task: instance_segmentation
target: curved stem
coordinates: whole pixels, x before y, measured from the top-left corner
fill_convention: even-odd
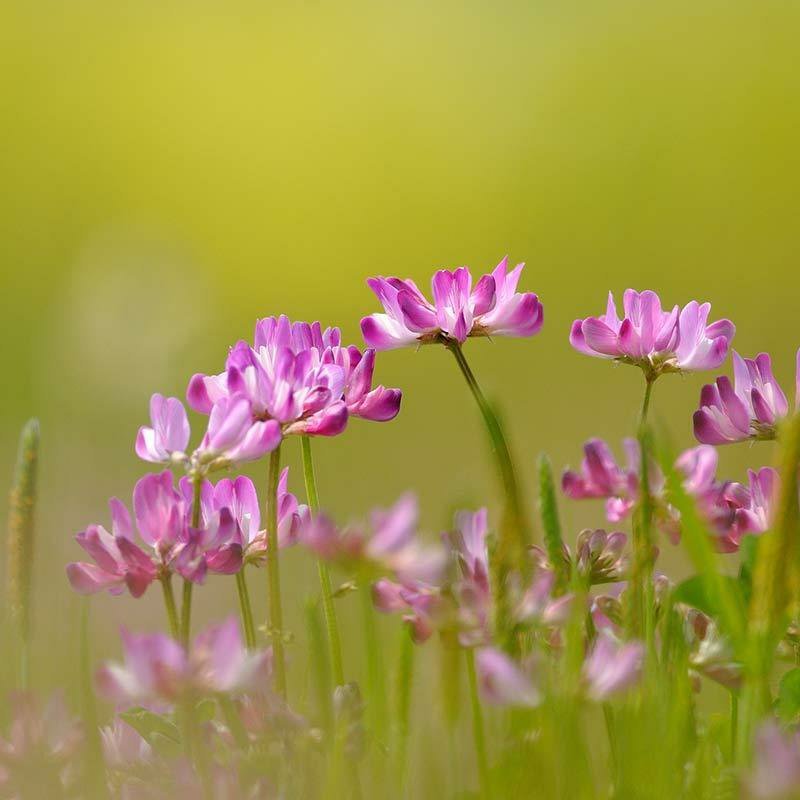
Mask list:
[[[503,639],[506,649],[514,650],[512,611],[507,594],[508,577],[515,568],[521,571],[524,582],[530,577],[532,562],[527,553],[531,540],[528,522],[511,453],[500,421],[484,395],[457,341],[448,339],[444,343],[455,359],[479,408],[489,436],[505,498],[503,514],[499,528],[498,546],[492,560],[493,584],[495,596],[495,624]]]
[[[255,648],[256,642],[255,629],[251,604],[244,570],[246,566],[242,565],[242,567],[236,574],[237,591],[244,634],[247,648],[251,650]]]
[[[287,693],[283,632],[283,621],[281,597],[278,538],[277,523],[277,495],[280,467],[280,445],[270,454],[266,506],[267,532],[267,564],[269,603],[270,634],[272,639],[274,671],[274,688],[277,694],[285,700]]]
[[[318,559],[317,563],[329,649],[329,655],[334,686],[341,686],[345,683],[340,633],[333,595],[331,576],[327,565],[322,559]],[[301,439],[302,459],[306,493],[312,515],[316,515],[319,510],[319,502],[310,439],[304,435]]]
[[[179,639],[180,633],[179,621],[171,579],[171,576],[166,575],[161,580],[165,607],[169,624],[171,636],[175,639]]]
[[[489,771],[482,711],[479,698],[473,648],[465,649],[467,665],[467,671],[473,723],[473,733],[480,784],[480,794],[483,800],[489,800],[491,793]]]

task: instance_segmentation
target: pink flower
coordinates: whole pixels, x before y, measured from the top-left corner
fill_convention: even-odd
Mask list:
[[[640,454],[638,443],[633,439],[625,439],[623,443],[627,456],[627,463],[625,467],[619,466],[607,444],[601,439],[591,439],[584,446],[584,458],[581,465],[580,474],[567,469],[562,476],[562,489],[567,496],[573,499],[607,498],[606,513],[608,521],[617,522],[626,517],[634,506],[638,496]]]
[[[536,294],[516,292],[523,264],[519,264],[511,272],[507,273],[507,259],[503,259],[491,274],[482,276],[474,287],[472,275],[466,267],[438,271],[432,279],[433,303],[428,301],[412,280],[406,279],[376,277],[369,280],[368,284],[384,307],[384,312],[365,317],[361,323],[363,336],[368,346],[381,350],[437,341],[441,338],[464,342],[468,336],[534,336],[543,325],[543,310]]]
[[[611,359],[641,367],[650,378],[666,372],[705,370],[719,367],[725,359],[735,328],[728,319],[707,324],[711,304],[692,301],[681,310],[676,304],[671,311],[663,311],[658,295],[651,291],[637,292],[628,288],[623,296],[623,319],[619,318],[613,294],[609,293],[606,315],[575,320],[570,333],[570,342],[575,349],[587,355]]]
[[[583,675],[588,696],[593,700],[601,701],[629,687],[639,679],[644,653],[644,646],[639,642],[618,643],[610,635],[601,633],[597,638],[595,644],[584,662]]]
[[[185,452],[190,436],[190,429],[184,405],[176,398],[165,398],[159,394],[153,394],[150,405],[151,427],[140,427],[135,446],[136,454],[144,460],[155,463],[182,464],[189,470],[205,473],[237,463],[259,459],[278,445],[281,439],[280,425],[273,420],[254,420],[251,402],[244,396],[233,397],[221,396],[211,405],[207,430],[198,448],[191,455]]]
[[[498,649],[487,647],[477,651],[475,656],[479,690],[483,701],[490,705],[504,707],[537,707],[541,701],[541,694],[529,676],[518,664]]]
[[[12,693],[10,700],[11,720],[7,738],[0,738],[0,795],[11,798],[72,797],[78,791],[81,775],[79,755],[84,738],[81,723],[70,715],[60,694],[54,694],[45,705],[33,693]]]
[[[419,582],[403,584],[383,578],[372,585],[372,598],[376,609],[382,613],[403,613],[403,620],[409,627],[413,641],[417,644],[421,644],[428,640],[437,628],[444,613],[444,601],[439,588]]]
[[[188,478],[183,478],[178,489],[174,487],[171,472],[165,471],[159,474],[147,475],[136,484],[133,495],[133,504],[139,536],[147,548],[140,547],[135,541],[132,521],[127,509],[116,497],[110,501],[112,528],[111,534],[102,525],[91,525],[75,538],[95,563],[78,562],[67,565],[67,574],[73,589],[85,595],[107,590],[113,594],[120,594],[126,587],[133,597],[140,597],[154,580],[168,576],[174,572],[193,582],[203,582],[207,571],[228,574],[241,568],[244,543],[243,533],[231,508],[214,505],[214,486],[205,480],[201,488],[201,524],[197,529],[191,525],[193,488]]]
[[[375,353],[369,349],[363,353],[356,347],[341,348],[338,328],[322,330],[319,324],[293,323],[283,316],[263,319],[257,322],[253,347],[241,340],[232,348],[226,362],[226,371],[218,375],[195,375],[190,382],[186,396],[191,408],[201,413],[210,413],[216,404],[227,398],[242,397],[250,402],[252,423],[268,421],[277,423],[283,435],[302,433],[310,435],[332,436],[343,432],[350,415],[377,421],[388,421],[398,414],[401,400],[400,390],[372,386]]]
[[[188,652],[177,642],[162,634],[131,634],[122,629],[124,664],[108,663],[97,672],[96,681],[98,692],[104,697],[120,706],[129,706],[157,702],[174,703],[187,696],[221,693],[238,693],[264,684],[270,668],[271,651],[248,652],[243,644],[236,619],[231,616],[222,624],[209,628],[195,638]]]
[[[734,352],[734,386],[726,376],[718,377],[714,384],[704,386],[701,392],[700,407],[694,414],[694,432],[698,440],[707,444],[717,445],[754,439],[775,439],[777,425],[789,412],[789,404],[785,394],[773,375],[770,356],[763,352],[754,359],[744,359]],[[800,387],[800,349],[797,355],[797,382]],[[797,388],[796,403],[800,402],[800,388]]]
[[[433,585],[437,584],[446,565],[446,554],[442,548],[425,546],[417,537],[418,509],[416,498],[410,494],[405,494],[388,510],[378,509],[372,512],[369,526],[339,529],[331,519],[324,514],[318,514],[301,525],[298,540],[325,560],[360,561],[370,569],[389,574],[402,584],[413,585],[419,582]]]
[[[755,756],[753,766],[747,782],[751,796],[763,800],[781,800],[796,796],[800,789],[800,734],[797,730],[783,731],[775,721],[766,721],[757,731],[755,741]]]

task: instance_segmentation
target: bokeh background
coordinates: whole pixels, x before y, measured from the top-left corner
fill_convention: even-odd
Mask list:
[[[534,340],[469,343],[468,354],[487,393],[501,405],[533,506],[535,456],[547,450],[558,467],[579,462],[581,442],[596,434],[618,443],[632,429],[642,390],[639,372],[582,357],[570,349],[566,333],[573,318],[603,311],[607,290],[656,288],[667,305],[698,298],[737,323],[736,348],[748,356],[767,349],[786,388],[793,384],[800,300],[800,71],[797,67],[800,4],[775,0],[700,2],[309,2],[62,2],[8,0],[0,6],[0,275],[0,336],[4,380],[0,409],[0,486],[10,481],[19,427],[31,414],[41,418],[43,443],[37,552],[34,672],[41,683],[69,682],[76,663],[75,621],[79,606],[64,578],[64,563],[80,554],[71,536],[91,521],[106,521],[108,496],[129,498],[134,481],[148,469],[133,454],[133,441],[153,391],[182,396],[191,373],[218,371],[230,343],[251,336],[255,318],[278,313],[342,326],[347,340],[360,342],[358,320],[377,306],[364,281],[372,274],[409,276],[425,285],[435,268],[465,264],[487,272],[505,255],[527,264],[522,283],[545,303],[545,330]],[[378,360],[378,380],[405,390],[402,415],[390,425],[353,422],[344,437],[316,443],[321,500],[340,519],[355,517],[414,488],[431,537],[448,524],[454,507],[496,503],[483,432],[455,364],[442,349],[387,353]],[[155,627],[163,622],[156,591],[141,601],[102,597],[93,605],[96,656],[117,652],[116,626]],[[681,447],[691,444],[691,414],[706,376],[667,377],[657,386],[653,409]],[[302,629],[302,599],[317,588],[309,559],[295,552],[287,558],[289,623]],[[197,594],[197,620],[216,618],[235,609],[232,584],[214,580]],[[725,451],[722,472],[733,479],[773,458],[769,445]],[[600,505],[561,505],[570,537],[583,526],[602,524]],[[263,610],[262,576],[251,573],[251,589]],[[298,464],[296,446],[288,445],[289,464]]]

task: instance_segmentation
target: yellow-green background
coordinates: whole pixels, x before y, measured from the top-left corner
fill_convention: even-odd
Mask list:
[[[132,443],[153,391],[181,395],[192,372],[220,370],[228,345],[251,334],[255,318],[280,313],[342,326],[346,340],[360,341],[358,320],[377,307],[364,279],[373,274],[411,276],[424,286],[435,268],[467,264],[480,274],[504,256],[527,263],[521,287],[540,293],[546,326],[535,340],[471,341],[467,352],[484,387],[502,406],[533,505],[533,460],[546,449],[558,467],[579,461],[580,443],[593,434],[618,442],[632,428],[642,389],[638,372],[579,356],[566,342],[571,320],[604,310],[607,290],[654,288],[669,305],[698,298],[737,323],[736,345],[746,356],[767,349],[787,390],[793,388],[794,352],[800,342],[799,204],[800,196],[800,5],[792,2],[333,2],[3,2],[0,12],[0,329],[3,381],[0,429],[0,485],[10,481],[18,429],[30,414],[41,418],[43,443],[36,576],[36,673],[49,679],[74,669],[76,600],[65,583],[64,562],[80,555],[71,537],[90,521],[106,521],[108,496],[128,498],[134,481],[148,469],[133,456]],[[342,520],[413,488],[420,494],[424,524],[435,535],[459,504],[475,506],[493,499],[483,434],[461,378],[446,351],[428,348],[383,354],[376,377],[405,391],[402,414],[389,425],[354,422],[344,436],[316,443],[321,500]],[[142,629],[162,624],[158,592],[140,601],[104,597],[95,604],[99,652],[117,652],[113,631],[121,621]],[[667,377],[657,386],[654,409],[682,446],[691,444],[690,416],[705,376]],[[301,600],[315,585],[307,556],[293,552],[287,561],[290,625],[301,626]],[[235,608],[232,584],[216,579],[197,593],[200,620],[217,617]],[[736,478],[773,457],[768,445],[725,451],[724,473]],[[583,525],[602,525],[600,505],[564,507],[569,539]],[[251,586],[263,609],[262,576],[253,574]]]

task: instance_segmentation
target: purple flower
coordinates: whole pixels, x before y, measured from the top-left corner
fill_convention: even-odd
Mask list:
[[[530,677],[510,658],[498,649],[487,647],[476,651],[476,668],[480,693],[483,700],[489,705],[505,707],[537,707],[541,701],[541,695]]]
[[[372,597],[375,608],[382,613],[403,613],[403,620],[409,627],[413,641],[417,644],[421,644],[428,640],[437,628],[441,619],[444,615],[444,601],[439,588],[419,582],[403,584],[383,578],[374,583],[372,587]]]
[[[776,722],[769,721],[762,724],[756,733],[754,750],[755,754],[753,766],[747,781],[751,796],[762,800],[784,800],[797,794],[800,789],[800,733],[796,730],[782,731]]]
[[[623,579],[628,569],[628,559],[624,552],[627,542],[627,536],[620,532],[608,533],[602,529],[582,531],[577,538],[576,547],[575,565],[578,572],[583,577],[592,585],[615,582]]]
[[[159,474],[147,475],[136,484],[133,495],[133,505],[138,533],[147,550],[135,543],[130,513],[116,497],[110,501],[112,528],[111,534],[102,525],[91,525],[75,538],[95,563],[74,562],[67,566],[67,574],[73,589],[85,595],[107,590],[113,594],[120,594],[126,587],[133,597],[140,597],[154,579],[167,577],[174,572],[193,582],[203,582],[207,571],[225,574],[235,572],[241,567],[244,542],[242,531],[233,511],[227,507],[213,505],[214,486],[205,480],[201,488],[201,524],[197,529],[191,525],[193,488],[188,478],[183,478],[178,489],[174,487],[171,472],[165,471]]]
[[[704,613],[693,608],[679,606],[679,610],[685,609],[685,629],[690,650],[689,655],[689,664],[693,672],[704,675],[731,690],[737,690],[741,687],[743,670],[742,664],[735,661],[730,643],[721,636],[714,621]]]
[[[365,317],[361,323],[363,336],[368,346],[382,350],[449,339],[462,343],[470,336],[534,336],[543,325],[543,310],[536,294],[516,292],[523,264],[519,264],[509,274],[505,257],[490,274],[482,276],[474,287],[472,275],[466,267],[436,272],[432,280],[433,303],[428,301],[412,280],[378,277],[369,279],[368,284],[384,307],[384,312]]]
[[[333,437],[343,431],[350,415],[377,421],[388,421],[398,414],[401,400],[400,390],[372,386],[375,354],[373,350],[362,352],[356,347],[342,347],[338,328],[321,329],[319,323],[291,322],[283,315],[257,321],[253,348],[245,341],[238,342],[229,352],[225,372],[218,375],[194,375],[186,392],[190,407],[201,413],[211,413],[215,405],[226,399],[241,397],[249,401],[251,409],[251,424],[275,422],[283,435],[298,433]]]
[[[491,634],[492,600],[489,571],[489,560],[487,543],[488,525],[486,508],[473,513],[462,511],[455,515],[455,529],[447,538],[459,568],[459,575],[451,588],[456,601],[459,626],[459,639],[463,647],[488,643]]]
[[[254,420],[251,404],[245,396],[230,397],[221,395],[211,406],[207,430],[198,448],[190,456],[185,452],[190,436],[189,422],[183,404],[176,398],[165,398],[159,394],[153,394],[150,405],[151,427],[140,427],[135,446],[136,454],[144,460],[155,463],[184,464],[187,469],[203,474],[216,469],[227,467],[234,463],[256,460],[275,448],[281,441],[281,427],[273,420]]]
[[[125,770],[137,765],[148,764],[153,761],[154,756],[153,749],[135,729],[118,717],[115,717],[111,725],[101,728],[100,733],[103,752],[106,765],[111,769],[118,770]]]
[[[102,696],[120,706],[140,705],[144,703],[163,702],[172,704],[187,696],[221,693],[238,693],[263,684],[270,669],[271,651],[248,652],[243,644],[236,619],[232,616],[222,624],[209,628],[195,638],[188,652],[177,642],[162,634],[132,634],[123,629],[124,664],[108,663],[99,670],[96,677],[97,689]]]
[[[627,688],[639,679],[644,652],[644,646],[638,642],[617,643],[610,635],[601,633],[597,638],[595,644],[584,662],[583,673],[587,694],[592,700],[603,701],[610,696]]]
[[[746,493],[742,493],[741,505],[736,511],[736,525],[741,535],[748,533],[756,534],[766,532],[772,526],[780,488],[780,477],[776,470],[769,467],[764,467],[757,471],[748,470],[749,487]]]
[[[29,693],[13,693],[10,698],[11,722],[7,738],[0,738],[0,795],[11,798],[56,797],[72,796],[78,787],[81,772],[77,768],[79,752],[84,739],[81,723],[70,715],[60,694],[54,694],[44,706],[37,697]]]
[[[754,439],[775,439],[777,424],[789,414],[789,404],[786,396],[772,373],[771,359],[767,353],[761,353],[754,359],[744,359],[734,352],[734,385],[725,375],[717,378],[715,384],[704,386],[701,392],[700,407],[694,414],[694,430],[696,438],[703,443],[717,445]],[[797,380],[800,387],[800,349],[797,355]],[[800,400],[800,389],[795,400]]]
[[[564,624],[568,619],[574,597],[571,593],[555,596],[553,592],[556,582],[556,576],[552,571],[540,568],[534,575],[530,584],[524,593],[515,611],[516,620],[521,623],[534,624],[541,627],[550,628],[557,627]]]
[[[608,445],[601,439],[591,439],[584,446],[584,454],[580,474],[567,469],[562,476],[562,489],[567,496],[573,499],[606,498],[606,514],[609,521],[618,522],[629,514],[637,499],[639,479],[638,475],[640,458],[638,443],[633,439],[625,439],[623,444],[627,455],[627,464],[624,468],[618,465]]]
[[[136,440],[135,449],[138,456],[144,460],[156,463],[183,462],[187,457],[185,452],[190,438],[190,428],[184,405],[176,398],[166,398],[159,394],[153,394],[150,403],[150,414],[152,427],[141,427]]]
[[[623,296],[623,319],[619,318],[613,294],[609,293],[606,315],[575,320],[570,333],[570,342],[575,349],[587,355],[611,359],[641,367],[650,378],[669,372],[705,370],[719,367],[725,359],[735,328],[728,319],[707,324],[711,304],[692,301],[681,310],[676,304],[671,311],[663,311],[658,295],[651,291],[637,292],[628,288]]]

